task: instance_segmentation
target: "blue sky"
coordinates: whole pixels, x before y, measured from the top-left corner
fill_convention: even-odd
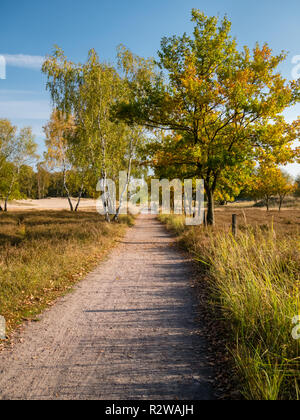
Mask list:
[[[123,43],[140,56],[155,56],[162,37],[175,34],[191,33],[193,26],[190,20],[190,12],[192,8],[197,8],[209,15],[227,15],[232,22],[232,33],[237,39],[240,46],[245,45],[252,47],[257,40],[261,43],[267,42],[276,53],[285,50],[289,52],[287,60],[281,67],[282,74],[288,79],[292,79],[292,58],[300,54],[300,0],[242,0],[216,0],[212,1],[194,0],[113,0],[108,1],[98,0],[15,0],[11,2],[1,2],[0,53],[7,58],[6,80],[0,79],[0,118],[10,118],[17,126],[31,125],[43,151],[43,136],[42,127],[48,119],[50,111],[49,95],[45,90],[45,80],[39,69],[42,57],[51,52],[54,44],[61,46],[69,58],[76,61],[85,61],[89,48],[96,48],[102,60],[114,62],[117,44]],[[296,107],[286,112],[286,116],[290,121],[300,115],[300,104]],[[289,171],[295,175],[300,173],[300,165],[289,166]]]

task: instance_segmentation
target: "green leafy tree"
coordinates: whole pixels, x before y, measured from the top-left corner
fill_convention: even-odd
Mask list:
[[[88,173],[94,172],[98,180],[102,180],[104,187],[108,178],[116,179],[119,171],[131,167],[135,147],[134,147],[136,131],[129,128],[125,123],[113,121],[111,117],[111,108],[115,103],[124,99],[127,93],[127,86],[113,67],[99,62],[99,58],[94,50],[90,50],[87,63],[82,65],[69,62],[61,50],[57,48],[52,56],[48,57],[44,64],[43,69],[48,78],[47,86],[50,91],[53,102],[57,110],[67,116],[73,115],[75,130],[74,135],[68,137],[68,148],[73,151],[74,161],[77,166],[86,168]],[[105,192],[102,196],[106,219],[109,223],[110,219],[109,213],[113,210],[111,206],[111,198],[109,192]],[[119,216],[117,210],[115,218]],[[90,175],[88,179],[94,179]]]
[[[193,36],[173,36],[162,40],[158,66],[161,72],[154,73],[150,64],[147,72],[143,72],[145,62],[138,63],[128,70],[128,83],[133,92],[130,100],[120,103],[116,109],[116,117],[131,124],[135,123],[154,129],[170,130],[174,132],[174,144],[166,137],[160,143],[160,151],[152,158],[159,165],[165,164],[182,169],[184,166],[187,175],[203,178],[208,202],[208,224],[214,224],[214,198],[220,182],[226,174],[243,168],[247,162],[251,162],[264,152],[279,160],[293,160],[295,156],[291,146],[297,136],[295,126],[287,124],[280,115],[284,109],[299,100],[299,82],[286,83],[277,70],[279,64],[286,58],[284,53],[274,57],[268,45],[256,45],[252,52],[246,46],[241,52],[237,48],[236,42],[230,35],[231,24],[226,17],[219,23],[217,17],[208,17],[197,10],[192,10],[192,20],[195,24]],[[122,55],[128,60],[129,51],[125,50]]]
[[[279,211],[281,211],[284,200],[288,195],[292,195],[295,190],[295,185],[293,180],[291,176],[277,167],[275,166],[264,165],[259,167],[253,176],[251,181],[250,188],[250,193],[254,199],[261,199],[265,202],[268,212],[270,208],[270,203],[272,198],[278,198],[279,206]]]
[[[280,169],[278,173],[277,171],[277,177],[276,190],[278,198],[279,204],[279,211],[281,211],[284,201],[287,196],[291,196],[295,193],[296,187],[296,185],[292,177],[286,172]]]
[[[64,195],[63,176],[63,174],[59,172],[50,172],[49,174],[50,182],[49,180],[48,195],[50,197],[63,197]]]
[[[47,197],[48,192],[51,182],[51,175],[47,167],[47,163],[45,161],[37,163],[37,167],[36,180],[37,198],[40,200],[46,197]]]
[[[13,150],[14,141],[17,129],[17,127],[13,126],[9,120],[4,119],[0,119],[0,171],[3,165],[4,165],[11,154]]]
[[[36,182],[36,174],[34,170],[31,166],[25,165],[24,164],[21,168],[19,176],[19,182],[20,192],[24,197],[33,199],[37,198],[36,190],[35,186]]]
[[[14,135],[10,141],[9,153],[7,156],[2,172],[4,172],[3,178],[5,179],[2,189],[2,195],[4,199],[4,211],[7,211],[8,202],[14,193],[20,174],[22,166],[29,164],[37,158],[37,144],[36,144],[30,127],[22,128],[18,134],[14,130]]]
[[[46,136],[45,144],[46,142],[47,151],[45,154],[45,159],[50,167],[61,172],[65,191],[71,211],[77,211],[79,207],[81,198],[84,191],[86,177],[88,169],[85,165],[86,159],[82,157],[83,150],[80,146],[78,142],[70,142],[69,138],[72,138],[75,134],[75,127],[73,118],[70,116],[66,116],[55,109],[52,114],[49,123],[43,128]],[[76,205],[74,207],[71,197],[75,192],[75,190],[78,197]],[[69,184],[70,174],[72,178],[73,187],[71,192]],[[76,180],[76,186],[73,185]]]

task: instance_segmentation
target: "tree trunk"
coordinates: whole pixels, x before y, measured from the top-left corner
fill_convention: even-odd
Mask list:
[[[13,176],[9,189],[8,193],[5,199],[4,206],[4,212],[7,212],[8,210],[8,201],[11,195],[14,184],[16,179],[19,174],[19,170],[18,168],[17,174],[13,175]]]
[[[70,195],[66,182],[66,170],[64,167],[63,174],[63,180],[64,188],[67,194],[67,197],[70,208],[70,211],[73,212],[74,210]]]
[[[70,208],[70,211],[73,212],[74,210],[72,202],[70,197],[69,196],[67,197]]]
[[[105,212],[105,219],[107,223],[111,223],[109,212],[109,191],[105,190],[107,186],[107,180],[106,159],[106,139],[103,135],[101,144],[102,150],[102,160],[103,158],[102,164],[102,168],[101,173],[103,185],[104,193],[102,196],[103,197],[102,199]],[[99,129],[101,132],[100,122],[98,122],[99,124]]]
[[[122,207],[124,195],[126,190],[127,190],[130,178],[130,175],[128,174],[126,183],[121,194],[119,201],[119,205],[116,213],[113,219],[113,221],[114,221],[118,222],[120,213]]]
[[[109,214],[108,205],[107,199],[105,202],[105,220],[108,224],[109,223],[111,222]]]
[[[215,224],[214,205],[214,193],[212,190],[208,190],[206,191],[207,195],[208,204],[206,222],[207,220],[207,225],[212,226]]]
[[[101,182],[103,182],[103,188],[102,201],[105,212],[105,221],[109,223],[111,222],[109,212],[109,199],[108,194],[109,194],[106,190],[107,185],[106,184],[107,178],[106,171],[102,172],[102,178]]]
[[[131,170],[133,154],[133,143],[131,139],[130,148],[130,156],[128,164],[127,178],[126,183],[119,199],[119,205],[116,213],[113,220],[116,221],[118,221],[120,212],[122,207],[124,195],[128,187],[130,180],[131,174]]]
[[[39,173],[37,177],[38,189],[38,198],[40,201],[42,197],[41,194],[41,183],[40,176]]]
[[[285,197],[280,197],[279,202],[279,212],[281,212],[282,207],[284,200]]]
[[[75,208],[75,212],[77,212],[79,207],[83,192],[83,188],[84,190],[83,186],[82,186],[79,194],[77,203]]]
[[[104,205],[105,207],[105,220],[108,224],[109,223],[111,222],[109,212],[109,207],[108,200],[106,197]]]
[[[73,211],[78,212],[78,209],[80,204],[81,198],[81,194],[78,198],[77,205],[76,203],[75,210]]]

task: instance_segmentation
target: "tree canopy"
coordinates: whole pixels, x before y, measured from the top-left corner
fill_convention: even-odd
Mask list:
[[[140,70],[145,67],[145,62],[128,69],[128,83],[132,91],[131,99],[120,103],[116,110],[116,116],[130,124],[135,123],[143,125],[151,129],[160,129],[173,132],[173,136],[162,136],[156,145],[156,153],[153,157],[153,162],[160,166],[168,165],[185,170],[187,175],[204,179],[208,203],[208,223],[213,224],[214,220],[213,202],[220,180],[224,179],[224,174],[245,168],[248,162],[264,157],[283,164],[294,160],[299,151],[293,149],[292,145],[298,134],[299,122],[288,125],[280,114],[288,107],[299,101],[299,82],[287,82],[279,73],[278,66],[287,56],[283,53],[275,56],[267,44],[260,47],[257,43],[252,51],[246,46],[241,52],[237,47],[237,41],[230,36],[231,24],[226,17],[220,23],[217,17],[208,17],[194,8],[192,12],[192,20],[195,24],[193,36],[175,36],[162,39],[156,73],[150,65],[147,73]],[[128,60],[130,54],[129,50],[123,50],[123,56]]]

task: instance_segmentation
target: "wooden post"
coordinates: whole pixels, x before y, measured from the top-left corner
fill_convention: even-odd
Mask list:
[[[232,233],[235,238],[237,234],[237,216],[238,215],[234,214],[232,216]]]
[[[203,224],[205,228],[207,225],[206,211],[204,208],[203,215]]]

